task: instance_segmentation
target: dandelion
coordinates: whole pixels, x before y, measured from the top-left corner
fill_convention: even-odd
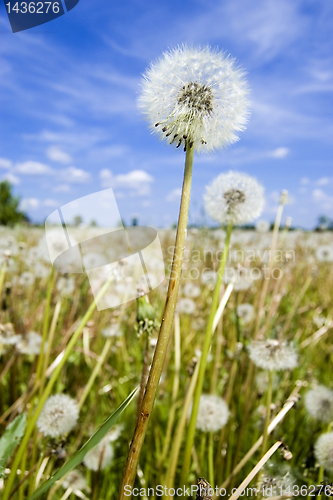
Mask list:
[[[62,483],[63,488],[66,489],[70,488],[73,491],[81,491],[85,489],[87,484],[86,480],[82,473],[79,470],[75,469],[68,473]]]
[[[228,171],[230,172],[221,174],[206,188],[206,192],[204,197],[205,209],[209,216],[218,222],[223,223],[241,224],[252,221],[261,215],[264,205],[264,188],[256,179],[246,174],[234,171]]]
[[[73,295],[75,288],[75,283],[73,279],[74,278],[70,278],[60,277],[57,283],[56,287],[62,297],[69,297]]]
[[[321,467],[322,467],[328,471],[333,472],[333,432],[328,432],[330,433],[325,433],[320,436],[316,442],[314,447],[314,451],[315,457]]]
[[[22,336],[19,334],[15,334],[14,328],[12,323],[7,323],[3,325],[1,323],[0,326],[0,346],[3,345],[14,345],[21,341]]]
[[[223,279],[226,284],[233,283],[234,291],[244,291],[248,289],[253,285],[253,281],[249,272],[246,268],[235,268],[229,267],[225,269],[225,273]]]
[[[45,433],[43,434],[54,438],[63,436],[69,433],[76,425],[79,415],[79,408],[77,402],[69,396],[65,394],[56,394],[49,397],[44,406],[37,421],[37,426],[39,431]]]
[[[321,385],[319,385],[308,391],[305,397],[305,406],[310,416],[317,420],[327,423],[330,423],[333,419],[333,391],[326,387]]]
[[[121,333],[121,329],[119,327],[118,323],[112,323],[111,325],[106,328],[102,329],[102,333],[103,337],[107,338],[116,337],[120,337],[122,332]]]
[[[316,257],[318,261],[323,262],[333,262],[333,246],[329,245],[322,245],[317,248],[316,253]]]
[[[271,226],[269,221],[265,220],[258,220],[255,226],[256,231],[260,233],[265,233],[269,231]]]
[[[173,144],[177,147],[188,144],[198,151],[209,151],[229,145],[238,140],[238,132],[244,130],[247,119],[249,103],[246,97],[248,93],[247,84],[241,71],[236,69],[234,60],[220,52],[214,51],[207,47],[200,49],[183,46],[166,53],[157,63],[153,64],[146,74],[142,86],[142,94],[139,102],[139,106],[152,124],[153,129],[160,135],[161,139],[166,139],[169,144]]]
[[[297,366],[297,354],[293,346],[290,344],[273,339],[269,339],[261,341],[252,341],[248,348],[250,357],[256,366],[270,371],[277,370],[283,370],[292,369]]]
[[[177,305],[177,309],[179,313],[190,314],[191,314],[196,310],[196,306],[194,301],[192,299],[188,298],[184,298],[180,299]]]
[[[187,297],[191,298],[195,298],[199,296],[201,292],[199,286],[192,284],[194,283],[188,282],[190,283],[186,283],[183,289],[183,294]]]
[[[34,331],[31,331],[26,335],[18,342],[16,346],[18,351],[22,354],[33,355],[39,355],[41,350],[42,339],[41,335]],[[47,348],[47,341],[44,344],[44,353]]]
[[[114,453],[112,446],[110,444],[109,436],[105,436],[100,442],[85,455],[83,462],[84,464],[89,470],[96,471],[105,469],[110,463],[113,459]]]
[[[215,271],[209,270],[205,270],[207,271],[203,271],[201,277],[201,282],[206,285],[215,285],[217,279],[217,275]]]
[[[28,287],[33,285],[35,281],[35,277],[31,272],[27,271],[22,273],[18,281],[19,285],[23,286],[24,287]]]
[[[242,319],[243,323],[246,325],[250,323],[253,317],[254,309],[252,305],[247,303],[242,304],[238,305],[237,310],[237,316]]]
[[[197,416],[196,428],[204,432],[215,432],[219,430],[226,425],[230,414],[229,409],[225,401],[221,398],[215,395],[202,394],[200,398],[198,417]]]

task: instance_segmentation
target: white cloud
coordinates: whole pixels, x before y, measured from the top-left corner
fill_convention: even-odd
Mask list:
[[[53,192],[68,192],[72,189],[71,188],[68,184],[61,184],[57,186],[56,185],[53,189]]]
[[[66,164],[71,162],[72,160],[71,156],[64,151],[59,148],[60,147],[54,146],[50,146],[47,150],[46,154],[50,160],[63,164]]]
[[[312,191],[312,197],[315,202],[322,208],[320,209],[328,210],[332,210],[333,208],[333,196],[328,195],[321,189],[317,188]]]
[[[143,170],[133,170],[125,174],[121,174],[115,175],[108,169],[101,170],[99,175],[101,180],[102,187],[106,188],[111,187],[115,189],[119,189],[128,190],[137,195],[141,196],[145,196],[151,193],[150,192],[151,185],[154,181],[154,178],[149,174]]]
[[[47,199],[45,200],[44,200],[43,204],[48,207],[58,207],[59,205],[59,203],[55,200],[51,199]]]
[[[54,173],[54,170],[47,165],[39,162],[33,161],[28,161],[16,164],[15,168],[15,172],[17,172],[28,175],[49,175]]]
[[[309,185],[310,183],[310,182],[309,178],[305,177],[303,177],[300,182],[302,185]]]
[[[179,201],[181,196],[182,190],[181,188],[176,188],[169,192],[169,193],[166,197],[166,201],[171,202],[178,200]]]
[[[8,173],[2,178],[2,180],[6,180],[10,182],[12,185],[16,185],[20,184],[20,179],[16,176],[14,174]]]
[[[62,179],[68,183],[77,183],[79,184],[84,183],[88,183],[91,178],[91,174],[81,169],[72,166],[59,172]]]
[[[290,152],[289,148],[283,147],[279,147],[271,152],[270,155],[271,157],[279,159],[282,159],[288,156]]]
[[[20,208],[23,210],[35,210],[39,208],[40,204],[39,200],[35,198],[24,198],[26,199],[22,199],[20,203]]]
[[[316,182],[317,185],[320,186],[328,185],[329,184],[331,179],[327,177],[323,177],[319,179]]]
[[[11,168],[12,164],[13,163],[9,160],[5,158],[0,158],[0,168],[7,169]]]

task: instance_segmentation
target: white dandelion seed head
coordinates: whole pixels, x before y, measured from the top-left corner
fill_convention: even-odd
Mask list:
[[[187,297],[191,298],[195,298],[199,296],[201,292],[200,287],[190,282],[189,282],[185,284],[183,288],[183,294]]]
[[[314,447],[314,451],[315,457],[319,464],[321,466],[328,471],[333,472],[333,432],[328,432],[330,433],[325,433],[320,436],[316,442]]]
[[[256,231],[260,233],[265,233],[269,231],[271,226],[270,222],[262,219],[262,220],[257,221],[256,225],[255,226]]]
[[[15,345],[19,342],[20,342],[22,337],[20,334],[16,334],[12,323],[7,323],[5,324],[0,324],[0,346],[3,345]]]
[[[327,423],[331,422],[333,419],[333,391],[326,387],[321,385],[317,385],[317,386],[307,392],[305,396],[305,406],[310,416],[317,420]]]
[[[71,490],[76,491],[81,491],[85,489],[87,484],[86,480],[82,473],[79,470],[75,469],[68,473],[62,483],[63,488],[66,489],[71,488]]]
[[[48,398],[43,408],[37,421],[37,426],[39,431],[45,433],[43,434],[54,438],[63,436],[69,433],[76,425],[79,415],[79,408],[77,402],[69,396],[65,394],[55,394]]]
[[[237,306],[237,316],[242,320],[245,325],[249,324],[253,318],[254,308],[251,304],[247,303],[245,303]]]
[[[333,262],[333,246],[329,245],[321,245],[317,248],[316,253],[316,257],[318,261],[323,262]]]
[[[19,285],[23,286],[24,287],[28,287],[33,285],[35,281],[35,277],[31,272],[27,271],[24,271],[20,276],[18,280]]]
[[[169,143],[178,147],[187,143],[198,152],[204,151],[208,152],[231,144],[238,140],[238,132],[244,130],[248,115],[249,103],[246,96],[249,92],[243,72],[235,67],[235,60],[209,47],[199,48],[182,46],[165,53],[158,61],[151,66],[144,76],[141,95],[139,99],[139,106],[150,122],[154,131]]]
[[[196,305],[194,301],[190,298],[181,298],[178,302],[176,308],[179,313],[190,314],[192,314],[196,309]]]
[[[85,455],[83,462],[86,467],[90,470],[95,471],[105,469],[109,465],[113,458],[114,452],[113,448],[110,443],[109,437],[105,436],[100,442]]]
[[[118,323],[110,323],[112,324],[102,330],[102,335],[106,338],[116,337],[120,337],[122,332],[120,328]]]
[[[196,424],[196,428],[204,432],[215,432],[219,430],[226,425],[230,414],[229,409],[225,401],[221,398],[215,395],[209,394],[205,394],[200,397],[199,410]],[[192,409],[191,407],[189,414],[191,414]]]
[[[28,334],[21,338],[19,342],[16,345],[17,350],[22,354],[33,355],[39,355],[41,350],[42,340],[42,336],[34,331],[30,331]],[[44,352],[46,351],[48,343],[46,341],[44,344]]]
[[[220,223],[226,223],[241,224],[252,221],[261,215],[265,202],[263,186],[254,178],[246,174],[234,171],[230,171],[227,173],[223,173],[213,180],[211,184],[206,187],[206,191],[204,197],[205,210],[211,218]]]
[[[250,358],[254,363],[254,364],[260,368],[272,371],[273,370],[286,370],[295,368],[297,365],[297,354],[293,346],[290,344],[273,339],[252,341],[248,347]]]
[[[253,280],[250,273],[248,269],[240,267],[235,268],[231,267],[226,267],[225,272],[223,277],[223,281],[227,284],[233,283],[234,291],[244,291],[249,289],[253,284]]]
[[[72,296],[75,290],[75,283],[73,278],[60,277],[58,280],[56,287],[58,291],[62,297],[68,297]]]
[[[215,285],[216,281],[217,281],[217,274],[215,271],[211,270],[204,270],[201,275],[201,282],[206,285]]]

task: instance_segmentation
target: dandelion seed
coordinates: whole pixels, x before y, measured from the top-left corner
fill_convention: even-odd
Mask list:
[[[321,467],[322,467],[328,471],[333,472],[333,432],[329,432],[331,433],[326,433],[321,435],[316,442],[314,448],[314,452],[316,459]]]
[[[78,470],[74,469],[68,473],[62,483],[63,488],[66,489],[71,488],[74,492],[77,491],[81,491],[85,489],[87,484],[86,480],[82,473]]]
[[[69,297],[73,295],[75,288],[75,283],[73,279],[74,278],[70,278],[60,277],[57,283],[56,287],[62,297]]]
[[[253,285],[253,281],[247,269],[243,268],[237,268],[227,267],[224,274],[223,279],[226,284],[233,283],[234,291],[244,291],[248,289]]]
[[[142,94],[139,100],[139,106],[150,121],[153,130],[158,133],[160,137],[177,148],[185,144],[193,145],[196,151],[211,151],[233,143],[238,140],[238,132],[244,130],[247,119],[249,104],[246,97],[248,93],[247,84],[241,71],[235,68],[235,61],[229,57],[208,47],[200,49],[183,46],[166,53],[146,73],[142,86]]]
[[[293,346],[290,344],[273,339],[268,339],[261,341],[252,341],[248,348],[250,357],[254,364],[260,368],[272,371],[273,370],[283,370],[292,369],[297,366],[297,354]]]
[[[27,271],[22,273],[18,280],[19,285],[23,286],[24,287],[28,287],[33,285],[35,281],[35,277],[31,272]]]
[[[333,391],[326,387],[321,385],[319,385],[308,391],[305,397],[305,406],[308,412],[314,419],[327,423],[331,422],[333,419]]]
[[[206,192],[204,196],[205,210],[211,218],[221,223],[226,223],[241,224],[252,221],[261,215],[264,205],[264,188],[255,178],[251,177],[246,174],[234,171],[230,171],[215,178],[211,184],[206,187]]]
[[[197,420],[196,424],[196,428],[204,432],[215,432],[219,430],[226,425],[230,414],[229,409],[225,401],[221,398],[215,395],[203,394],[200,398],[199,408]],[[189,414],[190,415],[192,411],[191,407]]]
[[[110,444],[109,436],[105,436],[98,444],[85,455],[83,462],[86,467],[90,470],[94,471],[101,470],[105,469],[111,462],[113,458],[114,454],[113,448]]]
[[[105,327],[102,331],[102,335],[106,338],[116,337],[120,337],[122,332],[120,328],[118,323],[112,323],[111,325],[106,328]]]
[[[69,433],[76,425],[79,415],[79,408],[77,402],[69,396],[65,394],[56,394],[49,397],[44,406],[37,421],[37,426],[39,431],[45,433],[43,434],[54,438],[63,436]]]

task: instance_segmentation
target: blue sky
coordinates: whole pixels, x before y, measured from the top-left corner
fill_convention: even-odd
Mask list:
[[[311,228],[321,213],[333,218],[333,123],[332,119],[333,65],[333,4],[331,0],[196,0],[174,1],[139,0],[116,2],[105,0],[82,0],[69,13],[47,24],[16,34],[12,34],[3,4],[0,5],[0,179],[7,178],[15,185],[15,193],[22,195],[22,205],[34,221],[41,221],[56,208],[77,198],[113,186],[122,218],[128,223],[135,214],[141,223],[161,227],[176,222],[185,154],[161,142],[151,134],[136,105],[141,76],[152,60],[156,60],[164,51],[179,44],[210,45],[231,54],[246,72],[251,90],[252,110],[247,129],[240,135],[240,141],[229,148],[211,155],[200,155],[195,158],[190,222],[202,222],[202,198],[205,186],[221,172],[234,169],[256,176],[265,186],[267,203],[263,217],[273,221],[280,190],[287,189],[290,193],[290,202],[284,214],[292,216],[294,225]]]

